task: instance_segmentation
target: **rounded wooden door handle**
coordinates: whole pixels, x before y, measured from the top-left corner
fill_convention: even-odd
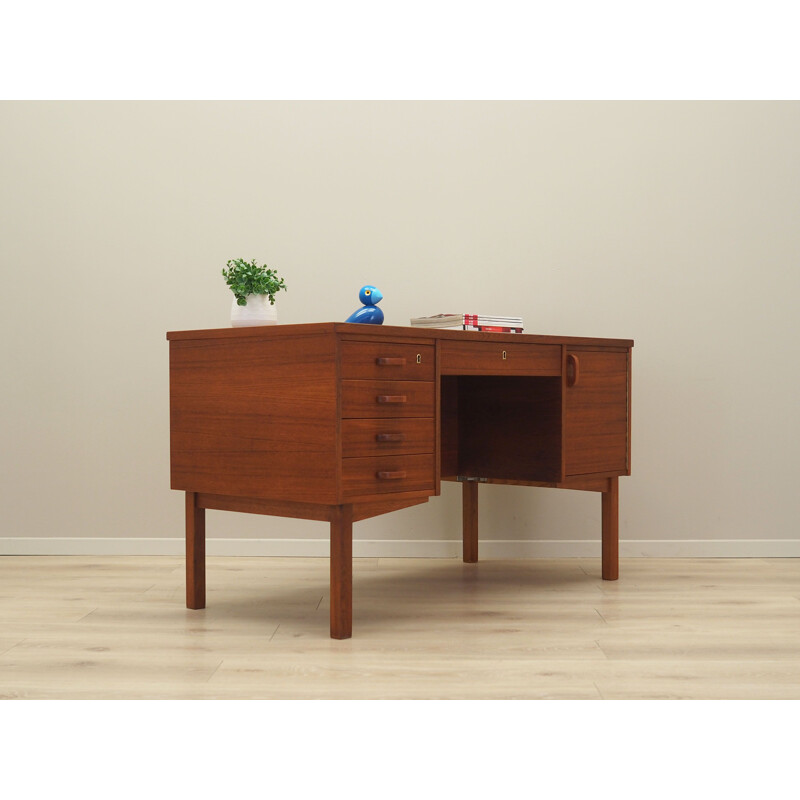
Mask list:
[[[375,435],[378,442],[404,442],[406,437],[404,433],[379,433]]]
[[[404,470],[400,470],[398,471],[378,471],[377,474],[378,479],[383,480],[396,480],[405,478],[408,473]]]
[[[386,395],[381,395],[376,397],[379,404],[402,404],[407,402],[407,396],[399,395],[388,396]]]
[[[567,368],[566,385],[571,388],[578,384],[580,373],[580,362],[578,356],[573,353],[567,353]]]

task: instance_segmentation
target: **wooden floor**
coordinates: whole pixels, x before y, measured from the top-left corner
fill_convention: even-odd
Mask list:
[[[175,557],[0,557],[0,698],[570,698],[581,699],[696,698],[800,699],[800,559],[622,559],[619,582],[601,581],[599,559],[484,561],[476,565],[441,559],[356,559],[354,565],[354,637],[341,642],[329,639],[328,559],[304,558],[208,558],[208,609],[193,612],[185,608],[183,559]]]

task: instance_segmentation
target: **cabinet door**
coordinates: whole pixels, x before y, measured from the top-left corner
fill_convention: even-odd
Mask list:
[[[574,349],[570,348],[567,353],[567,374],[565,378],[564,460],[566,476],[600,473],[629,474],[629,353]]]

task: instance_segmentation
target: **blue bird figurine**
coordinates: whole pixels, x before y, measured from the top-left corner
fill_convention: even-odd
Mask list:
[[[382,292],[374,286],[366,285],[361,288],[359,294],[359,298],[363,305],[346,319],[345,322],[373,324],[381,325],[384,320],[384,315],[382,310],[376,307],[383,298]]]

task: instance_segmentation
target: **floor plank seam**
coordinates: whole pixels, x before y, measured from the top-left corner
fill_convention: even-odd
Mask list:
[[[224,663],[224,659],[219,662],[215,668],[209,676],[206,682],[206,683],[210,682],[213,677],[222,665]]]
[[[10,647],[0,653],[0,657],[7,655],[10,651],[22,644],[24,644],[27,639],[22,639],[14,644]]]
[[[611,660],[609,655],[608,654],[601,645],[599,641],[600,640],[594,640],[597,647],[603,655],[605,659],[605,660],[609,661]]]
[[[606,651],[604,647],[600,643],[600,639],[595,639],[595,643],[599,648],[601,653],[606,657],[606,661],[619,661],[619,659],[612,658]]]

